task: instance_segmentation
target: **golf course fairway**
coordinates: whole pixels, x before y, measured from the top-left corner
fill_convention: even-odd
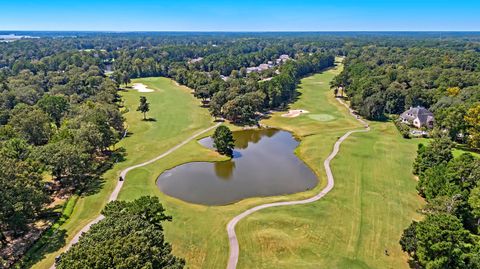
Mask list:
[[[413,218],[418,218],[416,211],[422,203],[415,190],[416,183],[411,173],[411,167],[417,146],[416,140],[403,140],[392,123],[371,123],[371,132],[353,134],[342,144],[340,151],[331,164],[335,180],[335,188],[320,200],[310,204],[266,209],[255,213],[239,222],[236,230],[240,246],[239,268],[408,268],[407,257],[401,250],[398,241],[403,230]],[[174,254],[186,259],[188,268],[225,268],[229,253],[227,236],[225,228],[231,218],[254,206],[272,202],[305,199],[318,193],[327,183],[323,163],[330,153],[336,140],[348,131],[363,128],[334,97],[328,83],[343,67],[340,62],[336,67],[321,73],[303,79],[299,87],[300,97],[289,109],[305,110],[309,112],[295,117],[281,117],[286,112],[276,112],[261,124],[290,131],[302,141],[295,152],[315,173],[321,181],[314,189],[297,194],[260,198],[250,198],[226,206],[207,206],[191,204],[163,194],[156,186],[156,179],[165,170],[187,162],[225,160],[223,157],[193,141],[160,160],[129,172],[118,198],[122,200],[131,200],[144,195],[154,195],[159,197],[174,221],[164,224],[166,239],[172,244]],[[63,226],[68,235],[67,242],[80,229],[99,214],[116,182],[119,171],[132,165],[151,159],[179,143],[193,134],[214,124],[206,109],[192,96],[187,88],[176,86],[174,82],[165,78],[136,79],[131,83],[143,83],[154,92],[125,91],[122,95],[128,112],[124,114],[130,134],[116,146],[126,148],[126,160],[119,163],[105,174],[105,184],[98,193],[80,199],[71,218]],[[146,96],[152,110],[146,115],[151,121],[143,121],[141,113],[135,111],[140,96]],[[49,254],[33,268],[49,268],[58,252]],[[384,254],[387,249],[390,256]]]

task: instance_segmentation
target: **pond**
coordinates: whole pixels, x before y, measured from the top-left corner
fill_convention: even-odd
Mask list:
[[[273,129],[259,129],[234,132],[235,145],[234,156],[232,160],[217,162],[195,162],[187,163],[166,171],[160,175],[157,181],[157,186],[166,194],[188,202],[209,205],[222,205],[232,203],[250,197],[270,196],[300,192],[316,187],[318,181],[313,171],[302,162],[293,152],[299,143],[289,132]],[[209,137],[199,140],[204,147],[213,148],[213,140]]]

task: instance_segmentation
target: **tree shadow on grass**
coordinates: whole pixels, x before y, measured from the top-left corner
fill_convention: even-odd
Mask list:
[[[17,262],[13,268],[31,268],[35,264],[42,260],[49,254],[57,251],[65,246],[67,234],[66,235],[66,230],[60,229],[55,229],[51,228],[45,232],[33,245],[19,262]]]
[[[129,136],[133,135],[133,133],[129,131],[128,130],[124,137],[124,138],[127,137],[131,137]]]
[[[143,121],[152,122],[156,122],[157,120],[153,118],[147,118],[142,120]]]
[[[86,181],[88,182],[84,185],[83,189],[80,194],[83,197],[93,195],[99,192],[103,187],[106,181],[103,177],[99,176],[92,176]]]
[[[69,218],[69,216],[65,216],[58,212],[61,206],[59,205],[55,207],[45,210],[41,216],[45,218],[56,219],[55,223],[41,235],[39,239],[32,245],[20,261],[19,260],[13,268],[29,268],[45,258],[49,254],[57,251],[66,245],[66,230],[60,228]],[[86,175],[81,181],[85,183],[81,188],[79,195],[83,197],[92,195],[98,193],[103,187],[106,181],[102,176],[105,172],[113,167],[116,163],[125,161],[126,152],[125,148],[121,147],[117,149],[106,153],[107,159],[98,167],[93,175]]]

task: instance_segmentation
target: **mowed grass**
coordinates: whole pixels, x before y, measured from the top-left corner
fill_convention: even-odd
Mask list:
[[[321,200],[309,205],[272,208],[255,213],[240,222],[237,229],[241,251],[238,268],[408,268],[407,257],[402,251],[398,242],[402,232],[414,218],[419,218],[416,212],[422,203],[415,190],[416,183],[411,173],[413,161],[417,147],[417,141],[402,139],[392,123],[371,123],[372,132],[352,134],[342,145],[340,152],[332,162],[332,168],[335,179],[335,188]],[[317,171],[321,171],[323,180],[323,161],[331,150],[334,141],[348,130],[355,128],[362,128],[334,99],[327,83],[335,71],[328,71],[302,80],[300,99],[291,106],[296,109],[305,109],[314,114],[329,114],[336,117],[336,121],[324,122],[316,121],[306,115],[291,119],[283,118],[276,114],[265,124],[290,130],[303,139],[297,151],[298,155]],[[389,255],[385,255],[385,249]]]
[[[325,98],[325,92],[315,91],[311,92],[312,96],[301,97],[293,106],[303,105],[308,107],[310,111],[317,113],[327,113],[334,116],[336,120],[322,123],[315,120],[309,120],[302,116],[294,119],[281,118],[276,115],[264,123],[269,125],[274,124],[273,119],[293,123],[290,129],[288,125],[281,126],[290,130],[303,139],[300,146],[296,151],[315,172],[321,180],[319,185],[313,190],[292,195],[246,199],[230,205],[220,206],[205,206],[186,203],[163,194],[155,185],[156,178],[165,170],[189,161],[213,161],[223,159],[217,153],[202,148],[195,140],[165,158],[147,166],[134,170],[128,174],[124,187],[120,194],[120,199],[130,200],[146,194],[159,196],[167,209],[168,213],[173,216],[173,222],[165,224],[165,233],[168,240],[173,246],[174,253],[185,258],[189,268],[224,268],[228,257],[228,242],[225,227],[231,218],[247,209],[260,204],[277,201],[300,199],[312,196],[319,191],[324,184],[323,160],[328,155],[335,140],[347,130],[360,125],[343,111],[337,108],[332,100]],[[320,85],[328,88],[328,82],[339,70],[335,69],[305,80],[310,82],[316,87]],[[241,244],[241,256],[246,255],[250,251],[248,244]],[[307,136],[320,133],[325,131],[325,135],[316,135],[314,140]],[[251,249],[252,252],[260,256],[259,249]],[[283,219],[283,214],[279,214],[275,222]],[[261,230],[262,227],[253,227],[252,229]]]
[[[480,158],[480,153],[472,151],[470,151],[458,148],[454,148],[452,152],[452,153],[454,157],[459,157],[463,154],[468,153],[473,155],[474,157],[479,158]]]
[[[407,226],[421,202],[415,194],[415,183],[411,175],[411,162],[415,154],[416,143],[411,140],[403,140],[390,123],[374,124],[372,133],[350,136],[333,163],[333,171],[337,179],[335,189],[320,201],[307,205],[267,209],[254,214],[241,221],[237,227],[240,244],[240,257],[238,268],[350,268],[407,268],[406,257],[399,251],[398,240],[402,230]],[[348,130],[363,127],[348,114],[346,108],[337,103],[329,89],[329,82],[342,68],[338,67],[304,79],[300,87],[301,96],[291,105],[291,109],[305,109],[311,112],[293,119],[280,117],[283,112],[276,112],[262,124],[289,130],[302,140],[295,153],[319,176],[319,185],[312,190],[292,195],[246,199],[230,205],[220,206],[206,206],[189,204],[164,194],[156,187],[156,179],[164,171],[182,163],[193,161],[218,161],[224,158],[193,141],[164,158],[150,165],[133,170],[128,174],[118,199],[129,200],[145,195],[155,195],[159,197],[174,221],[165,224],[165,236],[172,245],[174,254],[186,258],[188,268],[225,268],[228,256],[228,240],[225,227],[231,218],[249,208],[264,203],[307,198],[319,192],[326,185],[323,161],[329,155],[336,140]],[[127,159],[105,175],[109,180],[99,197],[108,197],[121,169],[157,156],[196,132],[212,125],[207,109],[199,108],[199,102],[192,97],[185,88],[180,89],[169,80],[161,78],[135,80],[160,91],[152,93],[123,92],[129,112],[125,116],[130,130],[133,134],[120,143],[127,149]],[[152,110],[148,116],[155,118],[156,122],[141,122],[141,115],[134,111],[142,94],[148,97]],[[85,216],[71,221],[72,225],[78,225],[77,231],[97,215],[85,205],[76,209]],[[104,199],[93,211],[99,212],[105,203]],[[389,257],[382,257],[385,247],[391,252]],[[392,201],[385,202],[384,195]],[[386,153],[391,149],[399,152]],[[308,117],[313,114],[321,116]]]
[[[80,198],[77,203],[71,217],[60,229],[67,231],[66,245],[77,232],[99,214],[105,205],[117,181],[120,171],[129,166],[146,161],[162,153],[195,133],[212,125],[212,120],[207,110],[200,107],[200,102],[192,96],[189,89],[177,86],[173,81],[165,78],[146,78],[132,81],[143,83],[156,91],[142,94],[134,90],[121,92],[125,106],[129,112],[125,114],[129,135],[115,146],[117,148],[124,147],[127,153],[125,161],[119,163],[103,175],[105,182],[99,192],[93,195]],[[140,96],[146,96],[150,105],[150,111],[146,115],[156,121],[142,121],[143,115],[136,111]],[[54,263],[54,258],[62,252],[57,251],[48,254],[39,262],[35,264],[32,268],[48,268]]]
[[[261,211],[241,221],[237,227],[240,244],[239,268],[407,268],[406,257],[401,251],[398,242],[401,232],[416,215],[415,210],[420,207],[421,201],[416,195],[415,182],[410,171],[417,146],[415,141],[402,139],[391,123],[373,123],[373,132],[351,136],[332,165],[337,179],[336,187],[325,199],[309,205],[275,208]],[[221,159],[217,154],[203,148],[193,141],[171,155],[151,165],[132,171],[127,177],[126,185],[120,195],[120,199],[133,199],[144,194],[158,195],[174,220],[164,226],[167,240],[173,244],[174,253],[185,258],[189,268],[224,268],[228,257],[228,244],[225,227],[232,217],[253,206],[274,201],[302,199],[313,195],[325,186],[324,159],[330,154],[334,142],[348,130],[364,128],[334,99],[327,83],[340,71],[340,67],[303,79],[299,90],[301,94],[296,102],[291,105],[291,109],[306,109],[312,114],[323,115],[320,121],[305,114],[296,118],[284,118],[280,116],[283,112],[274,113],[264,124],[292,131],[302,141],[295,152],[319,175],[320,183],[314,190],[293,195],[262,198],[251,198],[227,206],[205,206],[189,204],[164,194],[156,188],[155,181],[159,174],[165,170],[188,161],[212,161]],[[324,121],[325,115],[335,120]],[[385,248],[390,252],[388,257],[384,255]]]

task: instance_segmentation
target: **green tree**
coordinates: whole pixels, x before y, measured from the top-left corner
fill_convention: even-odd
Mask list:
[[[469,109],[466,114],[464,118],[466,122],[469,126],[468,130],[470,135],[469,138],[469,143],[471,147],[478,148],[480,147],[480,104],[477,104],[477,105]]]
[[[454,216],[447,214],[438,214],[428,216],[425,220],[418,223],[416,229],[417,249],[416,253],[420,265],[426,268],[470,268],[468,258],[475,243],[470,233],[464,229],[459,219]]]
[[[41,110],[35,107],[31,107],[24,105],[18,105],[12,112],[12,116],[9,122],[22,138],[35,145],[42,145],[47,143],[52,133],[52,128],[49,117]]]
[[[443,129],[448,130],[449,135],[452,140],[456,140],[462,142],[467,137],[466,134],[468,125],[464,118],[465,118],[466,110],[464,105],[459,105],[455,106],[450,106],[446,108],[439,109],[435,111],[435,117],[436,125]],[[460,140],[459,137],[464,137]]]
[[[144,118],[142,119],[146,120],[146,113],[150,110],[149,105],[148,101],[147,103],[147,98],[145,96],[141,96],[140,99],[140,103],[137,109],[137,111],[141,111],[139,112],[143,113]]]
[[[447,163],[453,158],[452,151],[452,143],[448,137],[439,137],[441,138],[436,138],[427,146],[422,145],[424,144],[419,144],[417,152],[417,156],[414,163],[414,174],[419,175],[425,171],[429,168],[433,167],[441,163]]]
[[[27,225],[40,213],[44,205],[48,200],[47,194],[42,182],[40,164],[30,157],[31,147],[23,140],[14,138],[0,143],[0,239],[6,231],[13,231],[15,236],[28,229]]]
[[[40,160],[45,164],[52,174],[57,180],[61,180],[64,186],[69,186],[78,187],[86,182],[81,181],[86,178],[87,174],[91,171],[93,160],[87,152],[79,145],[73,145],[64,140],[54,143],[50,143],[42,147],[37,148],[36,158]]]
[[[228,156],[231,157],[233,156],[234,142],[233,136],[231,130],[226,126],[222,125],[218,127],[217,127],[212,137],[214,142],[214,146],[220,154],[223,154]]]
[[[222,115],[222,109],[223,105],[227,102],[227,92],[222,90],[223,91],[216,92],[213,96],[210,102],[210,106],[209,109],[211,113],[214,117],[218,117]]]
[[[38,106],[54,120],[58,128],[60,125],[60,121],[64,114],[68,109],[69,105],[68,101],[63,97],[59,96],[45,95],[37,102]]]
[[[171,245],[166,242],[163,233],[162,222],[172,219],[164,214],[164,209],[157,197],[142,197],[131,202],[115,201],[108,204],[104,211],[105,219],[92,226],[90,230],[81,237],[78,243],[65,253],[61,255],[55,266],[60,269],[81,268],[158,268],[179,269],[184,267],[186,261],[171,254]]]
[[[127,72],[123,72],[121,78],[121,82],[125,84],[125,87],[131,82],[130,77]]]
[[[476,221],[477,229],[479,225],[480,227],[480,185],[472,189],[468,201],[468,203],[472,210],[472,213],[476,219]]]
[[[400,245],[402,246],[402,250],[408,253],[412,258],[416,259],[417,246],[418,242],[416,235],[416,228],[418,223],[414,221],[409,225],[409,227],[408,228],[404,230],[402,236],[400,240]]]

